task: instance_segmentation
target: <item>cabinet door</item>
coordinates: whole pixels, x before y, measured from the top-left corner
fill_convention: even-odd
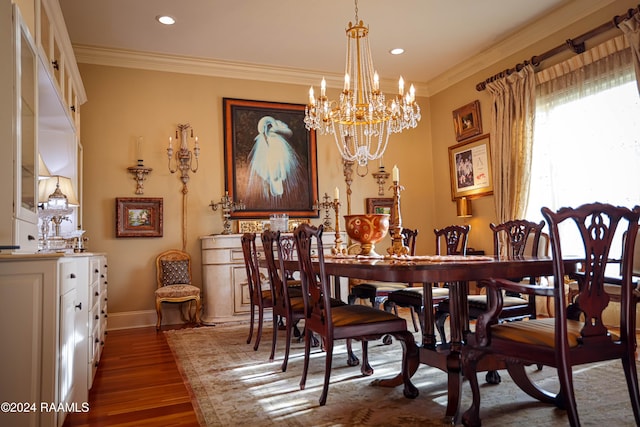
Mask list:
[[[59,394],[60,398],[59,402],[65,404],[69,403],[73,400],[74,382],[74,373],[75,337],[75,315],[77,294],[75,288],[73,288],[60,296],[60,352],[59,375]]]

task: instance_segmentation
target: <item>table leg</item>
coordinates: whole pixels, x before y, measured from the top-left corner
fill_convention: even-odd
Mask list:
[[[435,322],[433,308],[432,287],[432,283],[423,283],[423,313],[422,336],[422,345],[427,348],[435,349],[436,347],[435,327],[434,326]]]

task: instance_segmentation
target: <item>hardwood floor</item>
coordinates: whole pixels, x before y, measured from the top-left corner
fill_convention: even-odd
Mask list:
[[[90,412],[86,413],[69,413],[63,427],[87,426],[199,426],[188,391],[184,384],[170,349],[162,332],[156,333],[155,327],[109,331],[101,359],[89,397]]]

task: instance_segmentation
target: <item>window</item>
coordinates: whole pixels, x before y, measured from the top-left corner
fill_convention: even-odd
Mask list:
[[[616,54],[616,59],[607,58],[567,74],[561,82],[538,85],[533,147],[530,190],[526,218],[537,221],[543,219],[540,210],[543,206],[556,210],[564,206],[576,207],[582,204],[596,201],[632,207],[640,203],[640,100],[630,59],[624,52]],[[618,257],[621,249],[619,245],[611,249],[611,256]],[[581,254],[581,248],[575,247],[575,254]]]

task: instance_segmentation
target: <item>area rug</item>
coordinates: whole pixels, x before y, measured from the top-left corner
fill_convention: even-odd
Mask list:
[[[377,342],[370,343],[370,362],[375,371],[372,377],[361,377],[359,367],[347,367],[345,345],[339,345],[334,348],[333,368],[326,407],[318,404],[323,381],[324,355],[318,347],[313,349],[305,391],[299,388],[304,349],[303,343],[293,342],[287,372],[280,370],[284,349],[284,331],[279,331],[275,361],[269,362],[272,329],[266,328],[258,351],[246,343],[249,325],[212,326],[166,331],[165,335],[192,396],[194,407],[202,426],[210,427],[219,426],[431,426],[440,425],[446,409],[447,396],[445,372],[422,365],[412,379],[421,394],[414,400],[404,398],[401,387],[383,388],[370,385],[374,379],[394,376],[400,370],[401,346],[395,342],[388,346]],[[582,426],[631,426],[635,424],[621,365],[619,361],[580,366],[574,372],[575,387]],[[498,385],[483,384],[481,415],[484,426],[567,426],[568,422],[565,412],[531,398],[514,385],[505,371],[501,371],[502,383]],[[558,388],[554,369],[545,366],[540,372],[532,366],[530,375],[553,391]],[[471,391],[466,381],[463,385],[462,409],[466,410],[471,400]],[[359,353],[359,342],[353,348]]]

